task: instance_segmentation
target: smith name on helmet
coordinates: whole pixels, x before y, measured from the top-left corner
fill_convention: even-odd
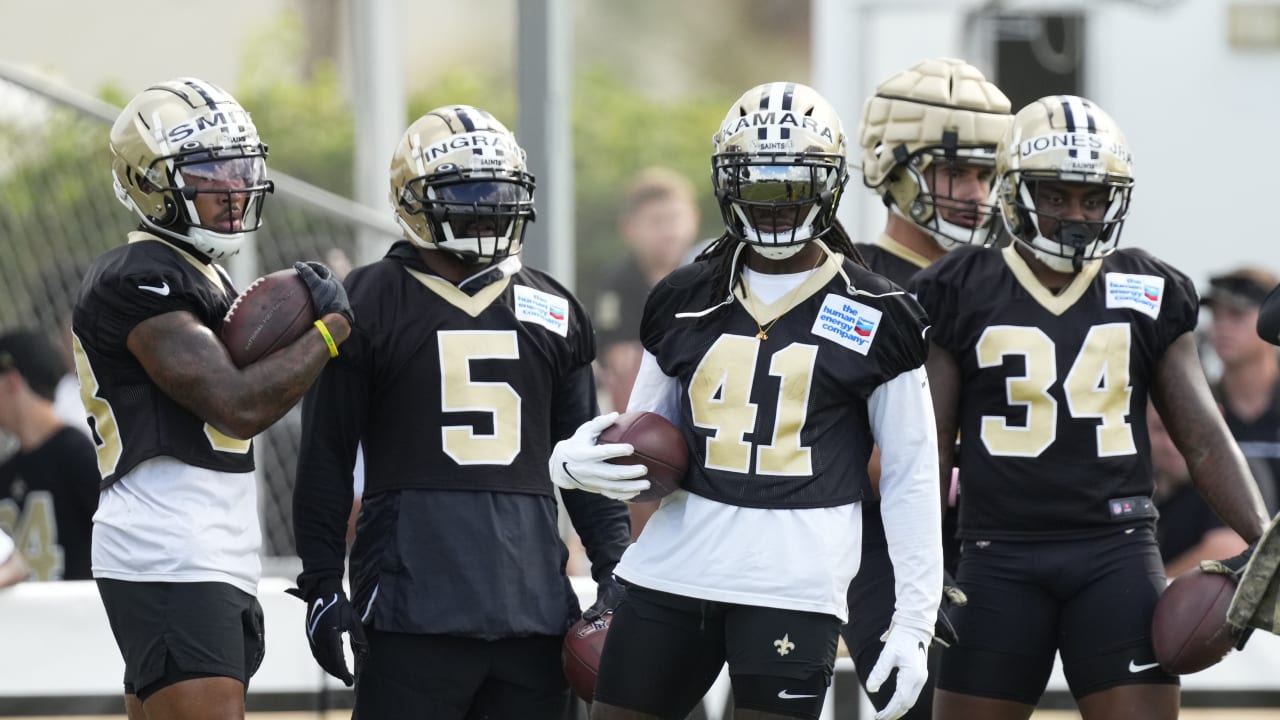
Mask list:
[[[248,112],[241,109],[231,110],[217,110],[211,113],[177,125],[169,129],[167,137],[170,142],[180,142],[199,132],[209,129],[219,128],[228,142],[245,142],[251,140],[251,134],[256,134]]]

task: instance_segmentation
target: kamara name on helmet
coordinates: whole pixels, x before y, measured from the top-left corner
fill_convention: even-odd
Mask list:
[[[814,118],[802,115],[798,117],[795,113],[784,111],[761,111],[726,122],[719,131],[722,138],[738,133],[743,130],[758,127],[772,127],[789,126],[807,130],[831,142],[835,142],[835,131],[829,127],[819,125]]]

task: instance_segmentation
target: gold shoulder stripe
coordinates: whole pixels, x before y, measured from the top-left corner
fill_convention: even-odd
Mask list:
[[[474,295],[469,295],[443,279],[406,267],[405,270],[421,284],[450,304],[465,312],[472,317],[476,317],[488,307],[499,297],[509,284],[511,277],[505,277],[485,287]]]
[[[1061,292],[1054,294],[1040,282],[1025,261],[1018,253],[1014,244],[1010,244],[1001,251],[1005,261],[1022,287],[1043,307],[1056,316],[1060,316],[1069,309],[1080,299],[1090,286],[1102,265],[1102,259],[1086,262],[1083,268]]]
[[[128,243],[148,241],[159,242],[177,253],[190,264],[199,271],[217,288],[225,294],[227,289],[220,275],[212,265],[203,262],[179,247],[155,235],[141,231],[131,231],[128,236]]]
[[[777,300],[772,304],[766,304],[751,292],[746,283],[736,284],[734,291],[734,295],[750,315],[762,326],[766,325],[802,303],[821,289],[838,273],[845,256],[832,252],[827,252],[825,261],[794,291]]]
[[[889,253],[920,268],[926,268],[931,264],[929,260],[919,253],[907,247],[890,236],[886,233],[882,233],[874,244],[880,247]]]

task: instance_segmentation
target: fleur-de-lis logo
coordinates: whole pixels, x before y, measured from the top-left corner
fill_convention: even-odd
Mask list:
[[[778,654],[781,656],[785,656],[795,649],[795,644],[789,641],[789,634],[784,634],[784,637],[773,642],[774,645],[777,649]]]

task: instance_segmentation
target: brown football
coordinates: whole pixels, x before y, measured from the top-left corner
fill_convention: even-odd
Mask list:
[[[220,337],[235,365],[241,369],[292,343],[313,327],[316,318],[308,289],[295,270],[290,268],[271,273],[256,280],[236,298],[223,320]]]
[[[563,642],[563,664],[566,677],[575,693],[588,703],[593,700],[595,684],[607,633],[612,620],[612,612],[608,612],[596,620],[591,622],[581,619],[571,626]]]
[[[603,431],[598,440],[598,444],[625,443],[634,446],[633,455],[609,460],[614,464],[644,464],[649,471],[650,488],[633,498],[633,502],[649,502],[659,500],[682,486],[688,467],[689,455],[686,443],[680,430],[660,414],[644,411],[635,411],[621,414],[612,425]]]
[[[1164,591],[1156,605],[1152,623],[1152,638],[1156,659],[1167,672],[1181,675],[1197,672],[1220,662],[1237,642],[1238,636],[1227,622],[1227,613],[1236,588],[1234,580],[1225,575],[1205,572],[1196,568],[1174,579]]]

